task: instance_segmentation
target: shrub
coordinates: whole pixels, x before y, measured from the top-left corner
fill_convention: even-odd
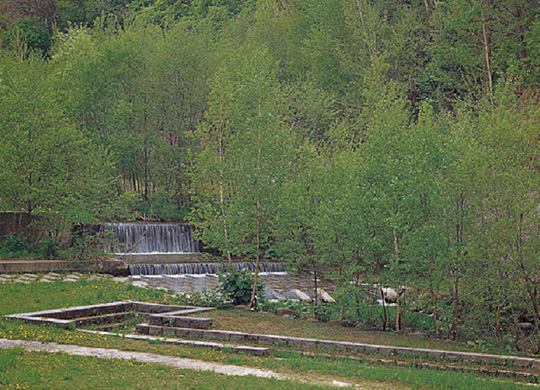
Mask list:
[[[247,305],[250,301],[253,288],[253,276],[251,272],[228,269],[226,273],[218,275],[221,283],[221,289],[223,297],[227,297],[231,299],[233,304],[238,305]],[[256,289],[255,299],[252,306],[256,307],[257,299],[263,294],[263,285],[259,280]]]
[[[39,241],[38,254],[45,259],[53,259],[58,257],[59,253],[59,241],[55,238],[50,237],[46,237]]]
[[[32,246],[26,240],[23,236],[16,234],[6,235],[4,241],[0,245],[0,250],[3,257],[11,258],[16,257],[21,257],[26,255],[32,251]]]
[[[327,322],[338,317],[338,309],[337,305],[328,303],[324,303],[320,302],[315,308],[314,314],[316,319],[320,321]]]

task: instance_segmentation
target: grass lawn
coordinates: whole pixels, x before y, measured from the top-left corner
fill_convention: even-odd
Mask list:
[[[405,367],[389,366],[374,362],[374,358],[354,360],[335,356],[322,356],[308,357],[286,348],[273,348],[274,354],[262,358],[225,351],[210,350],[196,347],[167,345],[156,342],[140,341],[84,333],[0,319],[0,338],[32,340],[146,352],[267,369],[286,374],[303,377],[314,383],[323,380],[335,380],[359,384],[365,388],[479,389],[505,389],[530,388],[506,380],[462,372],[443,372],[436,370],[416,368],[413,364]],[[245,388],[302,388],[299,383],[244,377],[228,377],[206,372],[186,371],[161,366],[103,359],[15,350],[11,351],[0,351],[0,387],[55,388]],[[81,281],[75,282],[63,282],[20,284],[0,284],[0,315],[131,299],[172,304],[179,303],[162,290],[142,289],[109,280]],[[258,333],[267,333],[363,342],[437,348],[449,348],[439,342],[377,332],[364,332],[348,328],[337,328],[329,324],[283,318],[265,313],[251,313],[232,310],[206,313],[214,317],[216,327]]]

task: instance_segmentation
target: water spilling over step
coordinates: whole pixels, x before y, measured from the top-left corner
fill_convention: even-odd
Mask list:
[[[104,226],[106,231],[113,231],[115,239],[107,248],[109,252],[121,254],[144,254],[165,253],[169,254],[184,253],[192,253],[199,252],[199,243],[191,237],[191,226],[186,224],[144,223],[111,223]]]
[[[190,264],[133,264],[129,265],[129,268],[131,275],[193,275],[216,274],[224,271],[227,267],[227,265],[216,263],[192,263]],[[278,263],[263,263],[259,265],[259,272],[275,273],[280,272],[285,272],[285,269],[283,265]],[[255,263],[234,263],[229,266],[236,270],[240,270],[255,271]]]

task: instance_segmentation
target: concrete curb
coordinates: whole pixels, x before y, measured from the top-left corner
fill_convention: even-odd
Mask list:
[[[445,359],[451,361],[461,361],[485,364],[514,365],[514,367],[540,369],[540,360],[532,358],[513,356],[439,350],[419,348],[401,347],[348,342],[302,338],[255,334],[217,330],[209,330],[167,327],[144,324],[139,324],[135,327],[139,333],[157,336],[165,334],[193,338],[204,338],[243,343],[292,346],[303,348],[314,348],[319,347],[339,350],[378,353],[386,355],[412,355],[436,359]]]

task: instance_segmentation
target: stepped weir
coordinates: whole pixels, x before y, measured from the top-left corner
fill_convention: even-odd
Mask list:
[[[116,223],[103,226],[105,230],[112,232],[115,238],[106,248],[109,253],[115,253],[120,260],[127,264],[134,284],[162,288],[188,295],[196,293],[202,294],[218,287],[220,283],[217,274],[224,271],[228,267],[238,270],[255,271],[255,264],[246,262],[236,262],[226,265],[215,262],[205,262],[200,252],[202,246],[197,240],[193,239],[191,226],[186,224],[158,223]],[[265,296],[272,299],[286,299],[281,293],[292,289],[299,289],[310,292],[313,284],[310,277],[298,275],[292,275],[286,271],[283,265],[278,263],[261,263],[259,267],[259,274],[265,287]]]
[[[191,226],[187,224],[143,223],[145,224],[133,223],[106,224],[105,229],[113,232],[117,239],[109,245],[108,252],[127,254],[127,253],[140,254],[163,253],[190,253],[199,252],[199,242],[193,239],[191,233]]]
[[[136,276],[181,275],[195,275],[216,274],[225,270],[226,266],[218,263],[203,263],[200,251],[202,245],[191,236],[192,229],[190,225],[186,224],[158,223],[117,223],[104,226],[105,230],[113,232],[115,239],[107,247],[108,252],[115,253],[128,264],[131,275]],[[259,264],[259,271],[273,273],[286,271],[281,264],[273,263]],[[236,270],[255,271],[255,263],[234,263],[229,266]]]

